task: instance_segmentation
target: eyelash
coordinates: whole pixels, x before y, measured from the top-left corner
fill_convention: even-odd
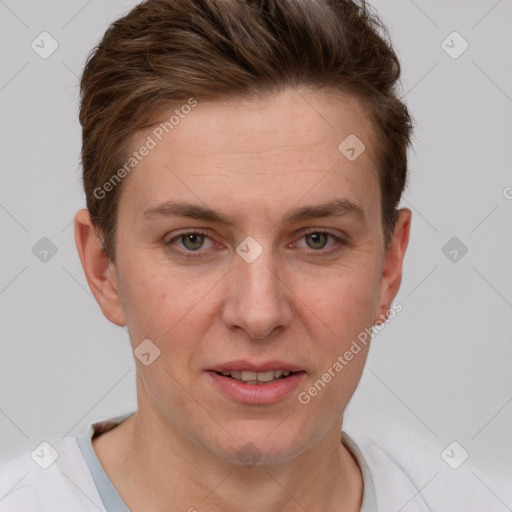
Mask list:
[[[169,240],[165,245],[175,252],[178,253],[185,258],[190,259],[201,257],[203,252],[200,248],[196,251],[177,249],[171,248],[173,242],[180,239],[185,236],[195,234],[202,235],[211,239],[205,231],[198,229],[194,229],[194,230],[183,232]],[[310,252],[320,255],[328,255],[339,250],[344,246],[348,245],[348,242],[344,239],[336,235],[329,231],[321,229],[313,229],[302,234],[299,240],[310,234],[324,233],[330,236],[336,243],[334,246],[327,250],[321,249],[315,250],[311,248]]]

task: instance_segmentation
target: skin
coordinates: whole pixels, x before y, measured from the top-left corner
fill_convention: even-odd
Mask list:
[[[93,440],[94,450],[118,492],[132,511],[171,510],[238,511],[241,504],[249,511],[357,511],[361,506],[363,487],[359,465],[340,441],[343,413],[361,378],[369,345],[365,346],[306,406],[299,403],[296,396],[317,381],[350,346],[359,333],[384,319],[400,286],[403,260],[409,239],[411,210],[402,208],[390,244],[384,249],[373,127],[361,104],[352,97],[287,89],[264,99],[201,103],[126,176],[118,208],[117,255],[115,264],[106,259],[86,209],[76,213],[75,240],[88,283],[105,316],[116,325],[127,325],[133,349],[148,338],[160,349],[160,356],[147,367],[136,358],[138,411],[121,425]],[[276,359],[300,365],[307,373],[300,389],[276,403],[265,405],[243,404],[224,396],[212,383],[204,368],[233,359],[264,361]],[[153,217],[144,221],[142,212],[172,198],[216,209],[235,221],[233,228],[214,222],[181,217]],[[360,204],[365,215],[307,219],[290,225],[281,220],[292,208],[317,204],[342,197]],[[364,142],[367,149],[354,161],[349,161],[337,147],[351,132]],[[264,250],[256,260],[249,264],[235,252],[238,245],[250,235]],[[260,459],[252,466],[244,466],[236,455],[249,441],[258,448]],[[206,231],[208,236],[189,241],[174,237],[196,227]],[[317,228],[345,238],[347,245],[338,245],[333,237],[311,236]],[[134,134],[133,150],[142,146],[151,128]],[[199,257],[190,261],[179,255],[198,247]]]

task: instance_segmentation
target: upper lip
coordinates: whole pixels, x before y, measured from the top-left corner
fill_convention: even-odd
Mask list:
[[[297,365],[277,360],[267,361],[259,363],[243,360],[233,360],[207,368],[208,371],[222,372],[223,371],[243,371],[264,372],[274,370],[283,370],[292,372],[303,371],[304,369]]]

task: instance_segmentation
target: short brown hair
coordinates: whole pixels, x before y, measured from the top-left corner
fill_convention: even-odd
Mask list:
[[[406,106],[400,100],[396,89],[401,69],[385,26],[364,0],[146,0],[109,26],[101,41],[89,54],[80,83],[81,100],[79,117],[82,128],[82,152],[83,182],[87,206],[93,223],[101,236],[106,254],[114,263],[117,207],[123,183],[109,190],[108,199],[99,198],[95,191],[102,187],[127,159],[132,135],[137,130],[151,125],[163,111],[191,100],[222,100],[260,95],[279,91],[286,87],[309,87],[316,90],[334,90],[355,95],[367,106],[377,135],[376,150],[382,202],[382,225],[387,246],[397,218],[397,208],[407,180],[407,152],[412,131],[412,122]]]

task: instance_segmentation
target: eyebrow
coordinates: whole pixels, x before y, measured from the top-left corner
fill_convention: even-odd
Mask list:
[[[345,198],[340,198],[320,204],[295,208],[290,211],[283,217],[282,222],[290,224],[315,218],[321,218],[351,216],[362,219],[366,217],[364,208],[357,203]],[[236,222],[223,214],[208,207],[183,201],[167,201],[156,206],[145,210],[143,214],[143,219],[148,220],[155,217],[187,217],[205,221],[220,223],[230,227],[234,226]]]

